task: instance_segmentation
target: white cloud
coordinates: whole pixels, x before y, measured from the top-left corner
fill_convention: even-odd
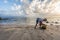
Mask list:
[[[22,6],[20,5],[18,5],[14,3],[14,4],[15,5],[11,6],[11,10],[13,13],[14,14],[16,15],[14,16],[23,16],[24,15],[25,17],[25,14],[23,10],[24,10]]]
[[[20,0],[20,2],[23,2],[23,0]]]
[[[59,1],[55,3],[55,7],[53,11],[53,13],[56,12],[54,13],[60,14],[60,1]]]
[[[4,0],[4,3],[8,3],[8,0]]]
[[[42,2],[38,0],[34,0],[30,3],[32,4],[26,5],[24,6],[27,6],[27,10],[25,7],[26,13],[27,14],[31,16],[36,15],[34,14],[38,14],[38,15],[43,13],[44,14],[48,15],[45,13],[49,13],[47,14],[52,13],[53,9],[54,11],[55,5],[54,3],[58,1],[59,0],[45,0]],[[27,3],[25,4],[28,4],[28,1],[27,0],[23,1]]]
[[[17,5],[15,4],[10,8],[13,10],[20,10],[21,9],[21,5]]]
[[[37,0],[33,0],[33,1],[29,7],[31,11],[32,9],[33,10],[33,12],[33,14],[35,10],[36,13],[40,13],[39,14],[42,12],[43,13],[47,13],[51,12],[54,8],[55,4],[53,4],[57,1],[50,0],[52,1],[47,0],[44,0],[43,4],[41,1]],[[48,4],[48,2],[49,2],[49,3]],[[33,9],[36,9],[34,10]]]
[[[53,3],[57,2],[53,0],[49,1],[49,2],[48,4],[48,0],[45,0],[42,2],[38,0],[33,0],[30,5],[28,0],[21,0],[19,1],[24,3],[24,5],[23,6],[15,4],[11,7],[12,10],[16,10],[16,13],[23,15],[21,14],[25,13],[29,16],[30,14],[30,16],[34,16],[39,15],[43,13],[43,15],[46,13],[52,13],[54,8],[56,8],[54,6],[56,5]],[[23,9],[24,11],[22,13],[22,11]],[[17,1],[19,0],[15,0]],[[21,9],[22,9],[22,10],[21,10]]]

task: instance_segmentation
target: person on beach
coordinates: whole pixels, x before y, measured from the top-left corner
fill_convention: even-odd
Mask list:
[[[42,18],[37,18],[36,21],[35,30],[37,26],[38,23],[40,27],[41,27],[43,23],[42,24],[43,20]]]

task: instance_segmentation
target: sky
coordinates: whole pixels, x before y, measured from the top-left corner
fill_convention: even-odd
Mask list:
[[[30,6],[30,10],[31,9],[30,11],[34,11],[30,13],[34,14],[33,13],[40,15],[39,16],[43,15],[42,18],[45,14],[45,16],[57,15],[55,14],[60,15],[60,0],[33,0],[33,1]],[[37,16],[37,15],[36,14],[36,16]]]
[[[17,0],[0,0],[0,6],[1,10],[8,10],[9,9],[10,11],[11,7],[11,6],[16,5],[21,5],[21,4],[20,0],[16,1]]]
[[[28,3],[25,3],[26,0],[0,0],[0,16],[3,16],[1,17],[6,16],[25,16],[26,14],[24,11],[24,10],[23,6],[26,5],[31,2],[33,0],[29,0],[27,1]]]
[[[7,16],[9,16],[13,15],[14,16],[19,14],[15,12],[17,11],[16,10],[20,9],[21,5],[20,7],[21,3],[20,0],[0,0],[0,14],[2,17]]]
[[[48,14],[45,13],[56,14],[57,13],[60,14],[60,0],[0,0],[0,16],[5,17],[5,16],[26,16],[27,15],[27,16],[36,16],[37,15],[37,16],[39,15],[40,16],[40,15],[43,15],[43,16]],[[37,15],[37,14],[39,14]]]

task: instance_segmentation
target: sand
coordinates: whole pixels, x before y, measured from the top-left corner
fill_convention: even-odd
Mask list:
[[[56,26],[57,25],[48,25],[46,30],[40,29],[39,28],[38,26],[35,30],[34,28],[34,25],[28,25],[24,27],[24,25],[20,26],[16,25],[13,25],[16,27],[14,27],[11,25],[0,25],[0,40],[60,40],[60,26],[59,28],[60,25]]]

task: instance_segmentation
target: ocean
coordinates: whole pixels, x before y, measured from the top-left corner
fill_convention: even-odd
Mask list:
[[[34,24],[35,22],[35,18],[23,17],[15,17],[17,18],[13,17],[15,18],[11,18],[9,19],[8,17],[8,20],[0,20],[0,24],[5,24],[3,25],[7,24],[5,25],[9,24],[13,24],[22,25]]]
[[[32,17],[34,18],[28,17],[17,17],[15,18],[11,18],[7,20],[0,20],[0,24],[12,24],[25,25],[35,25],[36,21],[36,18]],[[56,18],[47,18],[47,19],[49,23],[47,24],[52,24],[56,25],[54,24],[60,25],[60,17]],[[57,23],[56,24],[56,22],[57,22]]]

